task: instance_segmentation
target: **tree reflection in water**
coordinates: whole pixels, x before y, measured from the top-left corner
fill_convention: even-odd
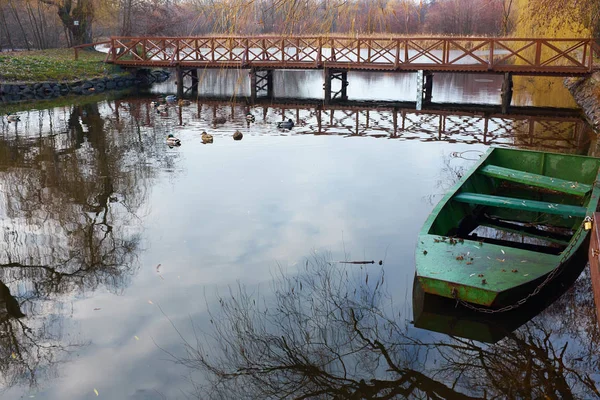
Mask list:
[[[195,341],[184,341],[185,357],[170,356],[197,373],[196,397],[216,399],[385,399],[408,398],[449,399],[495,398],[589,398],[599,396],[600,378],[597,374],[600,356],[594,348],[600,343],[592,310],[578,308],[587,301],[592,292],[580,289],[589,283],[584,278],[577,281],[576,287],[536,318],[492,345],[451,336],[432,335],[436,340],[423,339],[423,331],[416,331],[393,306],[392,297],[387,293],[383,271],[378,275],[342,267],[326,258],[307,260],[304,270],[297,276],[279,275],[275,281],[273,298],[260,296],[241,287],[229,296],[219,298],[219,309],[211,314],[211,333],[196,337]]]
[[[0,387],[5,388],[20,384],[35,386],[37,382],[57,376],[56,364],[68,359],[69,352],[85,344],[75,333],[64,328],[65,318],[72,312],[71,301],[101,287],[116,294],[122,291],[138,268],[137,255],[140,246],[141,214],[148,197],[149,185],[157,170],[153,163],[164,161],[162,135],[141,135],[139,128],[144,118],[142,104],[133,104],[125,107],[116,101],[35,112],[23,119],[20,131],[0,131],[0,282]],[[124,117],[132,121],[126,124],[119,123]]]

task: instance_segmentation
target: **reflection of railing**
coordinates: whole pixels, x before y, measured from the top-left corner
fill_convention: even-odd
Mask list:
[[[261,119],[266,121],[269,114],[274,115],[281,120],[292,118],[295,122],[294,132],[301,134],[337,135],[384,137],[401,140],[444,141],[472,144],[477,143],[488,145],[518,145],[522,147],[568,151],[585,152],[590,142],[586,123],[580,118],[578,110],[525,107],[517,108],[518,112],[507,115],[500,112],[497,106],[470,106],[453,105],[454,110],[432,109],[418,111],[413,108],[394,105],[384,105],[369,103],[353,102],[331,105],[315,102],[288,102],[275,103],[269,99],[259,100],[253,103],[237,104],[243,109],[252,111],[259,123]],[[213,98],[199,98],[198,107],[209,114],[218,115],[217,109],[233,106],[230,100]]]
[[[593,58],[598,49],[593,39],[494,38],[408,37],[374,37],[362,38],[338,36],[322,37],[300,36],[277,37],[273,36],[221,37],[111,37],[107,62],[121,65],[167,67],[177,65],[190,68],[238,68],[242,67],[315,69],[324,67],[359,70],[420,70],[466,72],[511,72],[517,74],[577,75],[588,74],[599,67],[598,61]]]

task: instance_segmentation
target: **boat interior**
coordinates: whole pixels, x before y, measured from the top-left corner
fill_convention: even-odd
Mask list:
[[[456,192],[443,206],[428,233],[432,234],[495,244],[550,254],[560,254],[566,247],[584,220],[600,166],[600,160],[588,157],[517,150],[494,148],[484,162],[467,178]]]

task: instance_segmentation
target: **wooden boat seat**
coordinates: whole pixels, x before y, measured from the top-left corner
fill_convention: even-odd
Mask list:
[[[586,217],[586,208],[579,206],[559,204],[532,200],[528,200],[468,192],[457,193],[453,198],[455,201],[472,204],[521,210],[566,216],[581,217]]]
[[[585,196],[593,187],[587,184],[531,173],[492,165],[488,165],[479,169],[478,173],[487,176],[544,188],[564,193],[580,196]]]

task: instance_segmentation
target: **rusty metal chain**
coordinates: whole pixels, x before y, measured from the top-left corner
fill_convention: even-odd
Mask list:
[[[457,292],[454,292],[454,297],[458,304],[477,312],[492,314],[505,312],[513,310],[523,305],[532,297],[536,295],[551,281],[561,272],[565,263],[567,257],[569,256],[570,252],[583,234],[587,234],[588,231],[584,230],[583,221],[581,225],[567,247],[563,250],[562,254],[563,254],[558,266],[553,271],[549,273],[545,280],[541,283],[529,294],[515,303],[498,309],[493,309],[481,307],[478,307],[457,297]]]

